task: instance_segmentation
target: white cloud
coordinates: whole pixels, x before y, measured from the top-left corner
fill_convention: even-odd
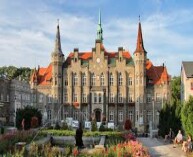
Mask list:
[[[32,10],[26,11],[26,15],[22,16],[14,17],[14,15],[5,15],[0,12],[2,15],[0,19],[0,57],[1,59],[0,66],[9,65],[34,67],[36,65],[47,66],[50,61],[50,55],[54,47],[54,43],[56,30],[56,22],[59,17],[60,21],[60,29],[63,51],[66,57],[70,51],[73,51],[73,48],[78,47],[80,51],[89,51],[93,47],[95,43],[97,23],[94,18],[87,15],[79,15],[63,12],[59,14],[51,12],[45,5],[42,10]],[[189,53],[192,49],[193,40],[188,33],[184,34],[175,30],[176,27],[181,27],[185,24],[187,25],[193,21],[193,17],[191,16],[193,12],[188,10],[178,10],[178,12],[174,11],[168,14],[157,13],[143,18],[142,24],[142,28],[145,48],[148,52],[148,57],[152,60],[155,65],[159,65],[165,62],[168,67],[169,73],[173,75],[179,75],[181,63],[182,60],[193,60],[193,56]],[[105,19],[103,23],[104,39],[104,43],[107,50],[116,51],[119,46],[123,46],[124,48],[129,50],[132,56],[136,46],[138,23],[137,18],[127,17],[112,18],[110,19]]]

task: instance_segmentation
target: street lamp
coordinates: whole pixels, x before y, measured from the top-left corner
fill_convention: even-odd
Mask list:
[[[16,104],[16,100],[17,98],[15,94],[14,99],[14,127],[16,127],[16,109],[17,111]]]
[[[152,96],[152,115],[153,113],[152,117],[153,115],[152,119],[153,117],[152,122],[152,129],[154,129],[154,124],[155,126],[154,122],[155,124],[155,109],[154,98]]]

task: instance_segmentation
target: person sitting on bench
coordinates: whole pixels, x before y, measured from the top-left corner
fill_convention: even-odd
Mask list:
[[[190,133],[189,135],[188,133],[187,140],[183,142],[182,147],[182,149],[185,153],[191,151],[192,147],[192,141]]]
[[[172,140],[174,136],[174,131],[173,133],[172,128],[170,128],[169,133],[166,135],[165,136],[164,142],[165,142],[169,139],[170,140]]]
[[[183,139],[183,137],[181,131],[182,130],[179,130],[177,135],[174,140],[174,146],[173,146],[175,149],[175,145],[178,144],[182,143]]]

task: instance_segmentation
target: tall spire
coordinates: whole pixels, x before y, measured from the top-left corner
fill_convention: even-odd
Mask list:
[[[97,30],[97,40],[99,40],[103,41],[103,33],[101,21],[101,12],[99,8],[99,18]]]
[[[140,19],[140,15],[139,17],[139,21],[138,30],[137,43],[135,53],[138,52],[145,52],[146,53],[145,49],[144,48],[143,42],[142,31]]]
[[[56,35],[55,44],[54,52],[61,53],[62,53],[61,47],[60,34],[59,23],[59,19],[57,20],[58,22]]]

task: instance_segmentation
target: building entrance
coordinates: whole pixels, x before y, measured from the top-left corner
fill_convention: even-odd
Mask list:
[[[100,110],[96,110],[95,113],[96,122],[101,122],[101,111]]]

